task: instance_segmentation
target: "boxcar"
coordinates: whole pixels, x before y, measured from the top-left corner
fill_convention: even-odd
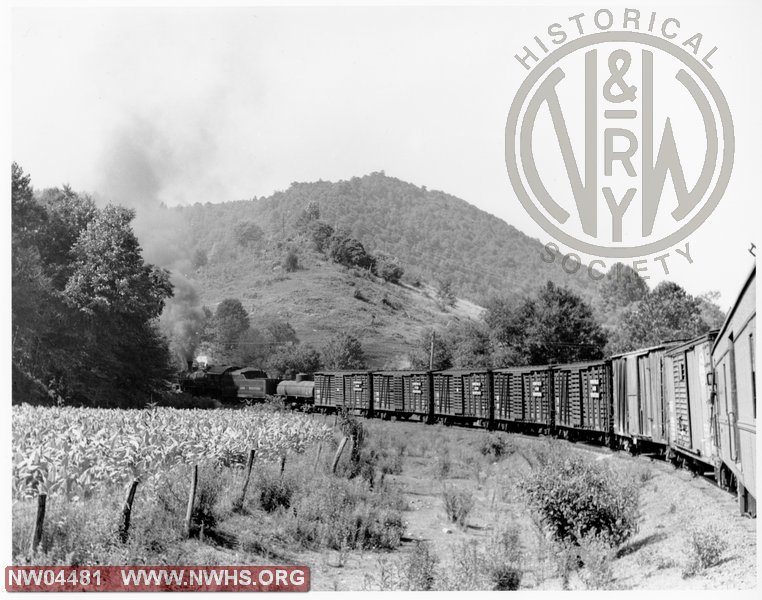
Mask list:
[[[431,373],[427,371],[382,371],[373,373],[373,403],[374,413],[386,418],[393,417],[409,418],[413,416],[418,416],[423,420],[428,418],[431,413],[432,394]]]
[[[231,390],[231,398],[248,399],[264,400],[267,395],[275,395],[279,379],[268,378],[266,372],[250,367],[240,369],[229,372],[233,386]]]
[[[553,382],[555,415],[554,422],[556,430],[560,436],[572,439],[580,437],[601,441],[605,443],[609,441],[612,424],[611,365],[609,361],[594,361],[560,365],[553,367]]]
[[[719,477],[721,485],[728,487],[735,483],[738,492],[739,506],[742,512],[756,515],[756,388],[755,372],[756,340],[755,334],[756,302],[755,276],[757,271],[754,267],[717,336],[712,349],[712,359],[715,371],[714,382],[716,391],[721,467]]]
[[[670,459],[678,464],[687,463],[697,470],[713,469],[717,468],[716,422],[711,383],[712,364],[711,359],[711,350],[717,331],[712,331],[666,352],[664,358],[664,388],[667,399],[669,430],[668,429]]]
[[[547,366],[532,366],[497,369],[493,371],[494,399],[494,418],[496,427],[503,429],[515,429],[549,433],[553,426],[553,379],[552,368]]]
[[[340,371],[336,372],[324,372],[316,373],[314,379],[314,407],[321,410],[335,410],[339,408],[344,408],[352,412],[358,412],[364,414],[372,414],[373,410],[372,383],[371,371]]]
[[[432,376],[433,394],[433,408],[432,417],[446,423],[460,421],[490,423],[492,418],[492,380],[490,371],[486,369],[461,369],[434,372]]]
[[[666,452],[668,440],[668,414],[664,390],[663,360],[665,352],[682,342],[668,342],[668,343],[627,353],[612,357],[613,403],[613,432],[621,446],[628,449],[634,449],[639,446],[645,449]]]

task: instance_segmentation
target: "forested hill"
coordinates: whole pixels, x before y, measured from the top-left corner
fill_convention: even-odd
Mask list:
[[[254,222],[269,239],[289,239],[294,232],[296,220],[305,208],[312,203],[319,205],[320,219],[337,229],[344,228],[350,236],[359,240],[372,253],[385,253],[394,257],[403,265],[408,279],[417,279],[434,284],[443,279],[450,279],[456,294],[482,305],[492,295],[522,295],[532,292],[549,280],[567,286],[588,300],[597,297],[596,284],[584,275],[584,268],[575,276],[568,275],[557,265],[542,261],[542,244],[503,221],[454,196],[438,191],[431,191],[386,175],[381,172],[337,182],[293,183],[286,191],[251,200],[189,206],[175,209],[184,215],[188,228],[189,250],[217,254],[237,225],[244,221]]]

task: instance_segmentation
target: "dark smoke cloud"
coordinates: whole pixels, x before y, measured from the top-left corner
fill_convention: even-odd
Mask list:
[[[133,117],[111,136],[99,168],[100,177],[97,198],[100,203],[115,203],[135,209],[136,217],[133,226],[141,245],[145,261],[170,270],[175,294],[167,303],[160,319],[160,326],[169,339],[172,352],[183,361],[193,358],[204,319],[200,297],[189,277],[192,272],[191,259],[192,246],[183,225],[181,213],[168,209],[166,203],[180,200],[191,201],[199,198],[183,198],[183,191],[191,187],[197,179],[201,164],[213,148],[202,128],[196,129],[194,135],[175,139],[162,125],[145,118]]]

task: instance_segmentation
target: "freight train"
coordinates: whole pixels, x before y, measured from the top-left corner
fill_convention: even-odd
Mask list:
[[[417,419],[426,423],[461,424],[497,430],[553,435],[574,441],[585,440],[627,451],[657,453],[674,463],[714,477],[722,488],[737,491],[740,512],[756,516],[756,487],[755,272],[753,268],[721,329],[689,340],[672,341],[596,361],[552,365],[431,371],[326,371],[292,381],[269,380],[262,371],[232,367],[212,367],[202,375],[187,378],[192,391],[211,393],[217,385],[221,399],[262,399],[273,394],[323,413],[343,409],[369,417],[392,419]]]

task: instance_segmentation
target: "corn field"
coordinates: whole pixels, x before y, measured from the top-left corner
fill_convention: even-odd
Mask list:
[[[301,453],[310,445],[329,438],[331,430],[298,413],[269,413],[246,410],[177,410],[169,408],[134,410],[35,407],[23,405],[12,408],[13,494],[15,499],[29,498],[41,493],[64,496],[73,500],[87,497],[100,488],[137,479],[148,485],[160,483],[164,472],[178,465],[214,461],[230,466],[243,465],[251,448],[256,450],[257,462],[276,460],[287,452]]]

